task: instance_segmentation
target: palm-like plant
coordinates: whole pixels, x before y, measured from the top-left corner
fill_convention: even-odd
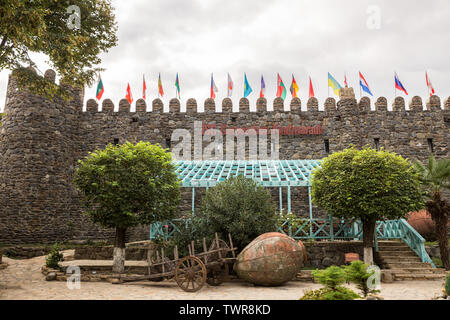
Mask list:
[[[447,227],[450,210],[450,206],[448,202],[443,196],[443,192],[446,190],[450,190],[450,159],[445,158],[436,161],[434,156],[431,154],[425,167],[420,161],[415,161],[415,167],[420,174],[421,183],[426,191],[428,200],[425,205],[427,210],[430,214],[435,224],[436,232],[439,244],[442,262],[445,269],[449,270],[450,268],[448,249],[448,236]]]

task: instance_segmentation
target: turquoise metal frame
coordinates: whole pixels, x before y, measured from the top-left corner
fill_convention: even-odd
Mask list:
[[[335,218],[330,215],[327,219],[306,219],[295,231],[287,220],[281,226],[277,227],[277,231],[288,235],[297,240],[327,240],[331,241],[338,240],[362,240],[362,224],[360,220],[355,221],[353,220],[347,221]],[[377,251],[378,245],[376,240],[400,239],[404,242],[421,258],[422,262],[427,262],[436,267],[426,251],[424,246],[425,240],[415,229],[411,227],[405,219],[396,220],[378,221],[376,225],[375,240],[375,247]],[[158,222],[150,226],[150,239],[152,240],[158,237],[162,237],[167,240],[173,236],[176,232],[181,232],[180,228],[188,226],[189,219],[176,219],[164,223]]]
[[[280,214],[283,210],[282,191],[283,186],[287,188],[287,211],[291,213],[291,187],[308,187],[308,195],[310,218],[312,218],[311,187],[310,180],[311,174],[314,169],[320,166],[320,160],[236,160],[232,161],[220,160],[208,160],[204,161],[174,161],[177,176],[181,181],[181,187],[192,187],[192,212],[195,212],[195,188],[200,187],[208,188],[214,186],[218,183],[234,176],[242,175],[255,181],[265,187],[279,187],[279,194]]]

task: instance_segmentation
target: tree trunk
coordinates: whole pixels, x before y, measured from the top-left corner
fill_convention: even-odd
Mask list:
[[[376,223],[376,219],[362,219],[363,235],[364,257],[364,263],[371,265],[375,264],[374,263],[373,254],[373,242]]]
[[[113,272],[116,273],[123,273],[124,271],[125,257],[125,242],[126,228],[116,228],[115,242],[113,254]]]
[[[432,200],[428,201],[426,204],[427,211],[430,213],[435,224],[436,236],[437,236],[439,245],[441,258],[443,265],[446,270],[450,270],[450,266],[448,250],[448,233],[447,229],[448,219],[449,206],[446,200],[442,200],[440,191],[433,194]]]

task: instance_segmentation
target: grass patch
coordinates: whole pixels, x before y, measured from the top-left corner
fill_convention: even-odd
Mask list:
[[[434,246],[438,245],[438,241],[426,241],[424,244],[427,246]],[[450,237],[448,240],[448,244],[450,245]]]

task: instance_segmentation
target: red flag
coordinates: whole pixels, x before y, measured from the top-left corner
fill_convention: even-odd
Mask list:
[[[435,91],[429,78],[427,74],[427,71],[426,74],[426,80],[427,86],[429,90],[430,96],[434,95],[435,93]]]
[[[126,97],[125,97],[130,104],[133,102],[133,98],[131,92],[130,86],[128,82]]]
[[[146,85],[145,76],[143,76],[143,98],[145,101],[146,97],[146,91],[147,87]]]
[[[347,89],[348,85],[346,74],[344,76],[344,84]]]
[[[309,98],[313,97],[315,96],[313,87],[312,82],[310,76],[309,79]]]

